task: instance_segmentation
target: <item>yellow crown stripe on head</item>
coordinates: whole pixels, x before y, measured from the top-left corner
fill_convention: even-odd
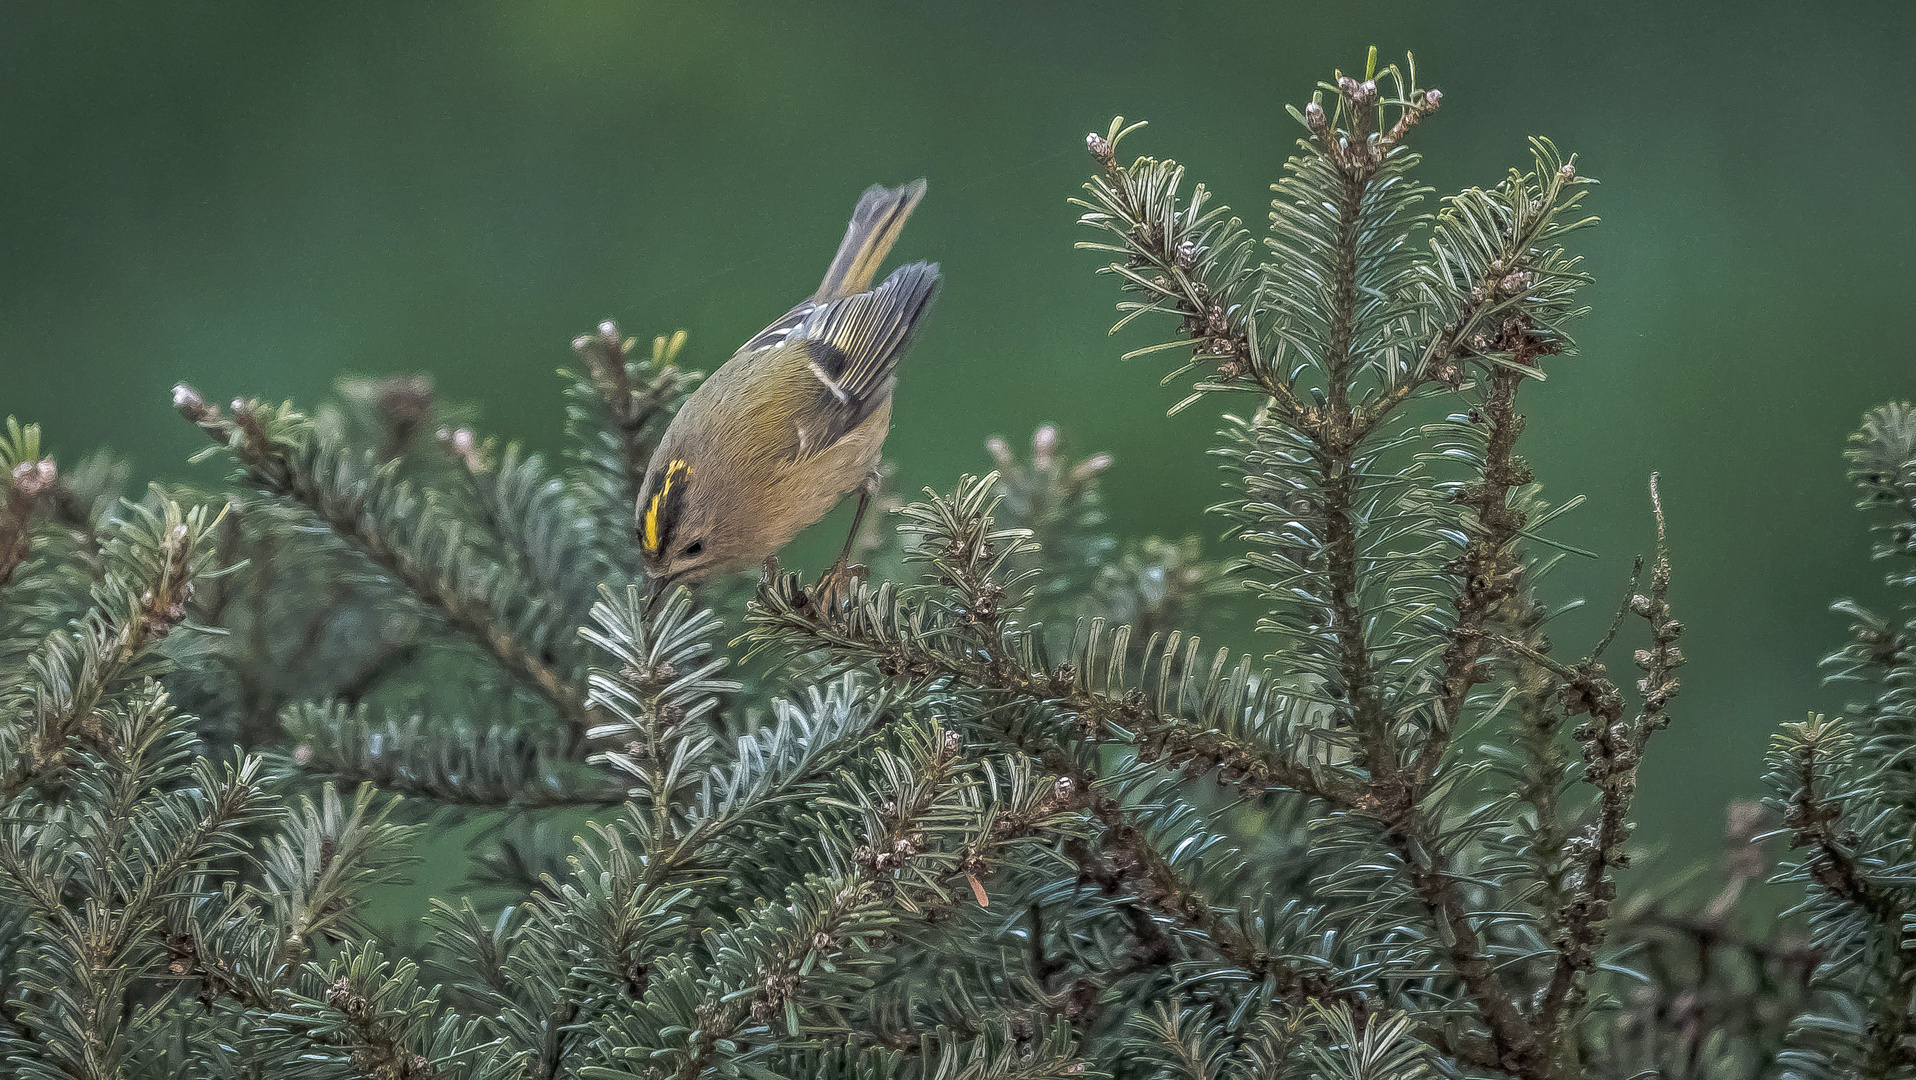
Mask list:
[[[684,460],[674,459],[668,466],[659,490],[653,496],[649,502],[643,518],[643,546],[646,552],[655,555],[659,552],[662,540],[661,533],[662,518],[667,498],[676,482],[682,477],[689,476],[690,468]]]

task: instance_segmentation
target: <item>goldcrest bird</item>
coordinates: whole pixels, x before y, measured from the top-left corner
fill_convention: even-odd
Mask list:
[[[923,179],[892,189],[874,185],[859,200],[843,240],[817,292],[751,338],[686,399],[662,438],[648,466],[637,505],[639,539],[656,595],[674,581],[694,582],[764,561],[856,488],[861,492],[853,536],[874,488],[874,472],[889,426],[896,365],[911,342],[939,282],[939,266],[924,261],[900,267],[874,289],[870,282],[926,189]],[[844,553],[827,577],[844,574],[851,547],[849,536]]]

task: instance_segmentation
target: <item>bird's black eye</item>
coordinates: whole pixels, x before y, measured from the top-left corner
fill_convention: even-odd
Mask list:
[[[701,554],[704,548],[703,540],[696,540],[684,547],[681,551],[681,556],[691,557],[695,557]]]

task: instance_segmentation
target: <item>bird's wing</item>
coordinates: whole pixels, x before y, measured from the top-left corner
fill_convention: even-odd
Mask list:
[[[799,441],[805,455],[831,445],[870,415],[890,395],[896,364],[910,342],[939,282],[938,265],[919,261],[899,268],[874,290],[819,304],[788,332],[785,339],[796,362],[803,362],[819,389],[815,406],[801,414]]]

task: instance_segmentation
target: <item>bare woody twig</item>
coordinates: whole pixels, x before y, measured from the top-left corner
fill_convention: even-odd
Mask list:
[[[1679,687],[1674,673],[1684,660],[1676,642],[1683,628],[1672,616],[1668,599],[1670,568],[1664,510],[1654,473],[1649,487],[1658,535],[1650,592],[1631,597],[1630,610],[1648,623],[1653,645],[1634,654],[1637,665],[1646,673],[1637,683],[1643,706],[1633,721],[1622,721],[1622,701],[1596,661],[1585,662],[1566,686],[1564,698],[1573,713],[1587,713],[1590,719],[1574,733],[1584,747],[1585,781],[1598,789],[1597,820],[1569,845],[1577,868],[1565,906],[1558,916],[1561,929],[1557,961],[1538,1007],[1539,1022],[1552,1032],[1577,1008],[1582,996],[1581,978],[1595,967],[1595,951],[1607,937],[1609,908],[1617,893],[1611,871],[1629,863],[1625,847],[1631,831],[1627,817],[1635,792],[1637,769],[1650,736],[1670,722],[1665,709]]]

